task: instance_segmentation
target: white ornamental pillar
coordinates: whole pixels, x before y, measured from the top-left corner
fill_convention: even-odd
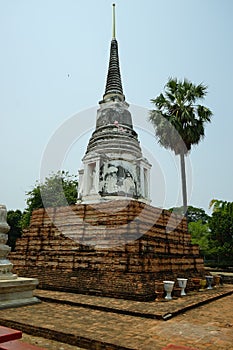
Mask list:
[[[13,267],[13,265],[7,258],[7,256],[11,249],[6,243],[8,238],[7,232],[8,232],[10,228],[8,224],[7,223],[7,213],[6,206],[4,205],[0,205],[0,280],[6,280],[13,279],[17,278],[17,275],[14,275],[11,271]]]

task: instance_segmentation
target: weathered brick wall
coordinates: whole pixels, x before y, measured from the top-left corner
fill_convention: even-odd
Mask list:
[[[22,238],[17,241],[15,252],[9,254],[14,267],[14,271],[20,276],[37,277],[41,288],[47,288],[59,290],[135,299],[140,300],[154,299],[154,286],[155,280],[172,279],[179,277],[190,277],[204,273],[203,259],[199,256],[199,249],[197,245],[192,245],[190,235],[187,231],[187,225],[186,220],[167,211],[152,207],[136,201],[114,201],[95,205],[76,205],[67,207],[43,209],[35,210],[32,216],[29,230],[24,231]],[[138,239],[134,240],[136,234]]]

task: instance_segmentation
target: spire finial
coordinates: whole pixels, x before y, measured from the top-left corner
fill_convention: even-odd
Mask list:
[[[117,41],[115,37],[115,4],[113,4],[113,37],[111,41],[110,56],[109,65],[106,84],[105,93],[103,97],[103,101],[100,101],[100,103],[107,102],[105,101],[117,99],[121,101],[125,101],[125,97],[123,93],[123,90],[121,80],[119,61],[118,52],[118,45]]]
[[[113,8],[113,27],[112,38],[115,39],[116,37],[115,22],[115,4],[114,2],[112,6]]]

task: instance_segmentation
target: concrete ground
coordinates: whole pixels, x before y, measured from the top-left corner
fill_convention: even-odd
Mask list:
[[[169,344],[182,345],[201,350],[233,350],[233,285],[224,285],[224,287],[210,291],[197,292],[182,298],[176,298],[168,302],[153,302],[143,303],[109,298],[93,297],[67,293],[37,290],[36,295],[43,300],[40,304],[10,309],[0,310],[0,324],[23,330],[23,340],[50,350],[71,350],[83,348],[101,350],[127,349],[142,350],[161,350]]]

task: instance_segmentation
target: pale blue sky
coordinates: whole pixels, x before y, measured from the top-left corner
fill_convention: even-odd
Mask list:
[[[0,86],[0,104],[1,126],[0,130],[1,164],[0,203],[7,205],[7,209],[23,209],[25,205],[25,192],[31,189],[40,175],[41,160],[47,145],[55,131],[60,127],[73,115],[97,105],[104,92],[111,37],[111,0],[89,1],[83,0],[0,0],[0,43],[1,47],[0,64],[1,73]],[[206,127],[206,139],[192,150],[189,160],[192,170],[191,192],[190,204],[207,210],[210,199],[215,198],[232,201],[233,178],[232,149],[233,114],[231,106],[232,99],[233,57],[233,0],[226,0],[116,0],[117,28],[121,70],[124,91],[128,103],[148,109],[152,109],[150,99],[156,97],[163,89],[168,77],[173,76],[183,79],[185,77],[195,83],[203,82],[208,85],[208,96],[204,102],[214,113],[212,123]],[[160,171],[165,179],[163,185],[167,194],[163,204],[156,194],[159,186],[156,180],[156,172],[152,179],[153,205],[171,207],[178,203],[173,201],[177,196],[177,170],[172,172],[167,163],[169,159],[167,152],[148,140],[143,130],[137,129],[142,142],[160,165]],[[80,167],[80,160],[84,154],[88,136],[82,138],[82,149],[77,148],[67,156],[67,170],[74,174]],[[89,130],[90,126],[85,119],[80,117],[80,130]],[[146,120],[146,116],[142,115],[140,124],[146,131],[151,128]],[[95,112],[91,124],[95,125]]]

